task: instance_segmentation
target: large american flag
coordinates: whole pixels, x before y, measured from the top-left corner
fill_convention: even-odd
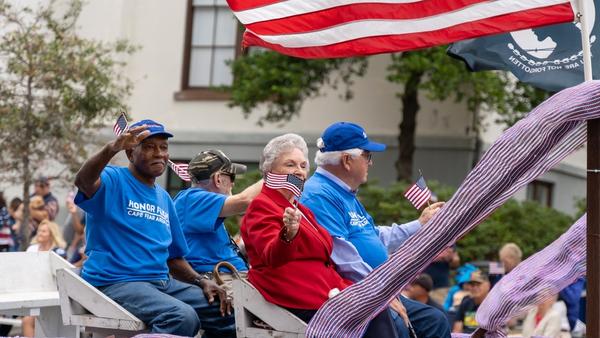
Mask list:
[[[304,58],[334,58],[411,50],[445,44],[465,39],[574,20],[574,12],[569,0],[503,0],[499,1],[479,0],[323,0],[316,1],[299,0],[226,0],[238,19],[246,28],[243,39],[243,46],[262,46],[284,54]]]
[[[309,323],[306,337],[360,337],[373,317],[386,308],[412,278],[425,269],[438,254],[473,229],[521,188],[555,166],[586,142],[586,120],[600,118],[600,81],[591,81],[562,91],[548,99],[508,130],[492,145],[453,196],[429,224],[407,240],[387,261],[372,272],[362,281],[347,288],[338,295],[328,300],[319,310]],[[573,274],[579,273],[572,269]]]
[[[416,182],[409,187],[404,194],[404,195],[413,205],[416,209],[420,209],[422,207],[430,200],[432,196],[431,192],[427,186],[425,180],[421,174]]]

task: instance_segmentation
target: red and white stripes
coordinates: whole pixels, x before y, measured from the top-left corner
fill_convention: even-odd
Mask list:
[[[188,182],[191,180],[188,169],[188,164],[186,163],[177,163],[173,162],[170,160],[168,160],[168,164],[170,168],[174,171],[174,173],[184,181]]]
[[[320,58],[343,57],[418,49],[475,37],[574,20],[573,10],[569,0],[506,0],[500,1],[478,0],[324,0],[316,1],[294,0],[228,0],[228,4],[242,24],[247,27],[243,42],[245,46],[262,46],[288,55],[306,58]]]
[[[413,205],[416,209],[420,209],[422,207],[427,203],[428,203],[431,198],[432,194],[430,190],[427,186],[425,181],[422,175],[421,175],[414,184],[411,185],[404,194],[404,195]]]
[[[285,189],[292,192],[296,197],[300,197],[303,189],[304,181],[297,177],[293,175],[289,174],[277,174],[270,172],[268,172],[265,179],[265,185],[272,189]]]

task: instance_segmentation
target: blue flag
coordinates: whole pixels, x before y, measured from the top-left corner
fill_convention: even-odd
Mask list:
[[[449,55],[463,60],[472,71],[493,70],[504,70],[512,72],[519,80],[545,90],[553,92],[576,85],[584,81],[583,68],[583,56],[581,38],[580,23],[566,23],[536,28],[523,30],[481,38],[466,40],[452,44],[448,50]],[[589,12],[587,16],[590,35],[593,74],[594,79],[600,79],[600,41],[596,41],[600,36],[600,20],[596,7],[600,10],[600,0],[595,0],[589,4]]]

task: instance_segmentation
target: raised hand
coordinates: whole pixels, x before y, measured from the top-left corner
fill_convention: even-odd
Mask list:
[[[299,229],[300,221],[302,216],[301,212],[297,209],[292,208],[288,207],[284,210],[283,221],[284,225],[286,228],[286,239],[291,240],[295,237]]]
[[[136,146],[150,134],[150,130],[148,132],[146,124],[141,126],[135,127],[127,130],[117,137],[112,144],[112,151],[117,152],[124,150],[130,149]]]

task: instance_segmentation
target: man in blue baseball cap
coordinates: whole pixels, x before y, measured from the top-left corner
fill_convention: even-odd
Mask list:
[[[357,282],[361,280],[371,271],[387,260],[388,254],[401,246],[403,242],[420,229],[443,206],[443,202],[435,203],[425,209],[417,220],[404,224],[378,227],[355,195],[359,186],[367,182],[369,168],[372,164],[372,152],[383,152],[387,146],[370,140],[362,127],[351,122],[337,122],[328,127],[317,142],[318,149],[315,159],[317,167],[316,172],[305,184],[301,202],[312,210],[320,224],[329,231],[333,238],[334,246],[332,257],[340,274],[345,278]],[[402,297],[389,303],[398,332],[401,337],[410,337],[406,324],[410,320],[418,337],[450,337],[450,327],[445,315],[440,311],[424,304]]]
[[[163,125],[151,120],[142,120],[132,125],[85,162],[76,176],[75,183],[79,189],[74,202],[87,213],[86,232],[86,253],[88,257],[83,266],[81,274],[84,279],[121,305],[145,323],[153,333],[165,333],[183,336],[195,336],[201,327],[208,337],[235,337],[235,327],[229,301],[224,290],[208,278],[195,272],[184,258],[189,251],[171,196],[154,181],[166,170],[169,158],[168,139],[174,135],[165,130]],[[127,168],[108,165],[113,156],[123,149],[130,163]],[[216,296],[221,304],[213,303]]]

